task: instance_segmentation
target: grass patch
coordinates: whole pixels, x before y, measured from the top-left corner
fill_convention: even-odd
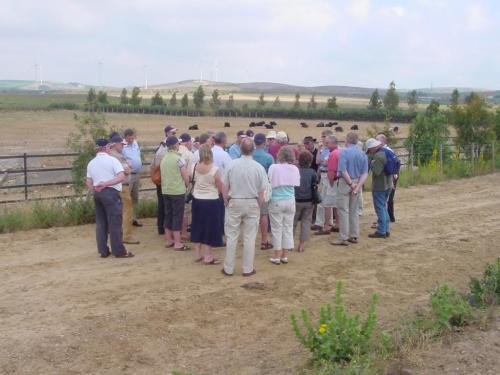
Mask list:
[[[0,233],[9,233],[22,230],[39,229],[87,224],[95,222],[95,213],[93,200],[86,197],[75,199],[77,198],[46,202],[38,202],[25,207],[4,208],[0,209]],[[140,218],[156,217],[156,200],[148,199],[144,199],[138,202],[137,213]]]

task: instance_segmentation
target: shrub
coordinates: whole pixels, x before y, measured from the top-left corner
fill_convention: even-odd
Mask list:
[[[303,333],[294,314],[291,315],[291,320],[294,331],[300,343],[311,351],[313,356],[313,360],[317,363],[328,362],[333,363],[346,364],[366,354],[371,347],[373,333],[376,323],[376,314],[375,307],[378,296],[374,294],[369,305],[366,320],[361,323],[359,315],[350,315],[347,313],[342,300],[342,283],[338,282],[336,288],[336,294],[333,307],[329,304],[325,306],[321,307],[319,320],[317,324],[313,324],[307,311],[302,309],[301,316],[306,333]]]
[[[437,327],[440,329],[450,329],[455,326],[464,326],[472,314],[470,306],[467,302],[455,289],[451,288],[446,284],[440,284],[431,292],[431,305],[436,321]]]
[[[481,279],[475,277],[471,277],[469,282],[473,303],[483,307],[490,305],[497,304],[500,300],[500,259],[497,259],[496,263],[487,263]]]

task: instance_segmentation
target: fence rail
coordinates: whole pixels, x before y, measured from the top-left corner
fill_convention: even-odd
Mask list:
[[[8,155],[0,156],[0,193],[2,193],[0,204],[79,197],[75,192],[73,188],[74,183],[71,176],[72,167],[71,162],[77,153],[68,153],[32,154],[25,153],[18,155]],[[462,161],[470,163],[472,171],[479,161],[487,159],[492,161],[492,171],[495,171],[497,150],[494,143],[485,145],[473,144],[458,148],[452,144],[448,143],[433,147],[422,148],[420,144],[411,145],[408,149],[403,146],[398,146],[393,148],[400,159],[403,167],[401,173],[412,173],[422,160],[434,160],[443,171],[446,161],[451,155],[455,158],[459,157]],[[145,187],[140,189],[141,192],[151,192],[156,190],[149,178],[148,168],[144,168],[140,178],[145,181]],[[149,160],[156,147],[142,147],[144,159]],[[45,167],[40,159],[48,159],[57,160],[57,164]],[[18,160],[15,166],[7,167],[1,165],[8,161],[11,165],[13,160]],[[31,191],[34,188],[48,188],[43,193]],[[60,190],[54,191],[50,188],[67,187]],[[37,166],[32,166],[30,162],[36,160]],[[142,166],[147,167],[150,163],[145,161]]]

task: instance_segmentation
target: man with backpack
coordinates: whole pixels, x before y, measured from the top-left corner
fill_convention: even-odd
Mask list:
[[[371,238],[386,238],[390,236],[390,221],[387,209],[387,203],[392,187],[392,174],[389,169],[393,168],[389,159],[393,159],[390,154],[389,157],[385,154],[392,151],[384,149],[382,143],[374,138],[371,138],[366,141],[366,146],[369,156],[370,169],[372,173],[372,185],[371,189],[375,211],[377,215],[377,227],[375,232],[368,235]]]
[[[400,163],[398,159],[397,173],[392,173],[392,186],[388,201],[388,212],[391,223],[395,222],[394,207],[394,198],[396,190],[398,178],[399,178],[399,171]],[[387,149],[393,152],[387,143],[387,138],[384,133],[380,133],[376,135],[376,140],[380,141],[385,149]]]

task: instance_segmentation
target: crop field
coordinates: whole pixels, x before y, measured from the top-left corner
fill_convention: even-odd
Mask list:
[[[75,130],[74,111],[1,111],[0,116],[0,131],[2,135],[0,139],[0,155],[28,152],[59,152],[67,150],[66,144],[69,134]],[[248,124],[252,121],[259,121],[259,118],[252,118],[197,117],[149,115],[108,113],[106,117],[108,124],[118,129],[133,128],[138,131],[138,141],[143,145],[155,146],[164,138],[163,130],[166,124],[172,124],[179,128],[179,134],[188,130],[189,125],[199,124],[199,130],[188,132],[194,137],[210,129],[216,131],[226,131],[232,143],[238,130],[249,129]],[[264,119],[268,121],[275,120],[278,124],[275,130],[282,130],[288,133],[292,142],[300,142],[304,136],[309,135],[319,138],[322,128],[317,128],[316,124],[321,121],[335,121],[335,119],[311,120],[289,119],[269,119]],[[383,127],[384,123],[366,122],[339,121],[339,125],[343,127],[344,132],[336,134],[341,141],[353,123],[359,124],[359,133],[361,138],[366,138],[368,130],[373,126]],[[400,130],[397,137],[405,138],[408,131],[408,124],[391,123],[391,126],[398,126]],[[309,128],[302,128],[299,123],[305,121],[309,124]],[[266,128],[252,128],[256,132],[260,131],[267,132]],[[224,128],[224,122],[231,122],[231,128]],[[79,115],[84,115],[84,112],[75,112]]]
[[[428,307],[429,290],[438,282],[448,282],[462,289],[467,288],[468,276],[480,274],[486,262],[494,261],[498,256],[499,229],[500,209],[500,173],[476,178],[398,190],[396,198],[396,222],[392,227],[390,240],[367,239],[374,216],[369,194],[365,194],[365,209],[361,221],[361,241],[344,249],[328,245],[329,236],[313,236],[304,253],[291,253],[289,265],[274,266],[267,261],[269,253],[256,249],[256,275],[249,280],[238,273],[227,279],[218,268],[195,263],[193,251],[177,252],[166,249],[162,237],[156,235],[154,219],[144,220],[145,227],[136,230],[141,244],[128,247],[137,254],[133,259],[100,259],[96,253],[94,225],[38,230],[0,235],[0,271],[2,275],[0,315],[2,330],[0,337],[0,374],[167,374],[174,370],[198,375],[303,374],[310,356],[295,339],[288,316],[304,307],[316,313],[320,306],[333,299],[336,281],[341,280],[345,283],[345,303],[350,312],[365,311],[369,295],[379,292],[378,321],[384,329]],[[441,375],[468,374],[496,374],[500,365],[500,322],[496,319],[487,327],[466,329],[448,342],[427,342],[410,356],[399,359],[411,374]],[[224,249],[215,249],[218,258],[224,257]]]

